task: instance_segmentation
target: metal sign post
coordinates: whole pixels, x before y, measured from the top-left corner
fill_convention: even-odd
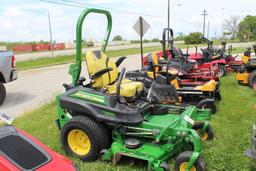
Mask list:
[[[141,55],[141,67],[143,67],[143,20],[141,16],[139,17],[140,23],[140,41]]]
[[[140,36],[140,40],[141,56],[141,67],[143,67],[143,37],[146,32],[147,32],[150,27],[150,25],[140,16],[139,18],[133,27],[133,28]]]

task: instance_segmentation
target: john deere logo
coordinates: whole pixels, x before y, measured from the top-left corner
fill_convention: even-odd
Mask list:
[[[105,104],[105,100],[104,97],[97,95],[95,95],[88,93],[80,91],[77,92],[71,95],[74,97],[77,97],[85,100],[92,101],[99,103],[101,103]]]

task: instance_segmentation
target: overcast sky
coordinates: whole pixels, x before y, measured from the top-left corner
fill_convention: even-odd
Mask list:
[[[39,0],[0,0],[0,41],[28,41],[49,40],[49,35],[48,18],[47,14],[49,10],[52,20],[53,37],[57,42],[68,41],[74,40],[76,21],[83,8],[62,5],[43,2]],[[160,38],[162,29],[167,26],[167,0],[119,0],[48,0],[51,1],[72,4],[72,2],[80,3],[80,6],[87,6],[105,8],[111,11],[113,18],[113,28],[111,36],[120,34],[126,39],[138,39],[138,36],[132,27],[140,15],[144,15],[145,19],[151,26],[145,36],[146,39]],[[210,36],[219,36],[221,32],[221,24],[222,8],[224,8],[224,19],[228,19],[232,15],[239,15],[242,19],[246,14],[255,15],[256,0],[171,0],[171,26],[176,34],[181,32],[186,33],[197,31],[202,31],[203,20],[202,13],[204,9],[207,10],[206,22],[210,21]],[[102,40],[105,33],[106,23],[105,17],[97,15],[90,15],[86,20],[83,29],[84,33],[83,38],[87,39],[93,39]]]

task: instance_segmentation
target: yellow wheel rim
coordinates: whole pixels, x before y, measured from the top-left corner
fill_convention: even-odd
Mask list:
[[[88,154],[91,148],[91,143],[88,137],[84,131],[77,129],[73,129],[75,130],[70,131],[68,135],[68,144],[71,149],[75,154],[83,156],[84,155]]]
[[[201,141],[203,141],[203,142],[207,140],[208,138],[208,133],[206,132],[202,134],[201,133],[201,129],[197,129],[196,131],[199,135],[201,137]]]
[[[188,162],[184,162],[180,164],[179,171],[186,171],[188,164]],[[196,168],[193,166],[190,171],[196,171]]]
[[[206,141],[208,138],[208,133],[206,132],[202,135],[201,136],[201,141]]]

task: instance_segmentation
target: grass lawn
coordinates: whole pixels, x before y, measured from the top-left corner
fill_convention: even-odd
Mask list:
[[[209,171],[218,171],[222,170],[229,171],[237,171],[256,170],[256,162],[244,156],[244,150],[251,146],[251,135],[253,122],[256,122],[256,110],[255,92],[247,86],[237,85],[234,74],[229,74],[229,75],[221,79],[221,91],[223,99],[218,105],[218,112],[212,118],[212,123],[215,133],[215,137],[213,141],[203,143],[203,158]],[[55,126],[54,121],[57,116],[57,109],[55,103],[53,102],[18,118],[14,121],[14,125],[26,131],[39,139],[48,146],[59,153],[64,154],[64,153],[60,146],[59,135],[59,131]],[[128,164],[115,165],[109,162],[103,162],[99,161],[92,163],[84,163],[74,159],[76,163],[80,166],[81,170],[134,170],[146,170],[146,165],[132,166]],[[172,164],[171,168],[173,168]]]

